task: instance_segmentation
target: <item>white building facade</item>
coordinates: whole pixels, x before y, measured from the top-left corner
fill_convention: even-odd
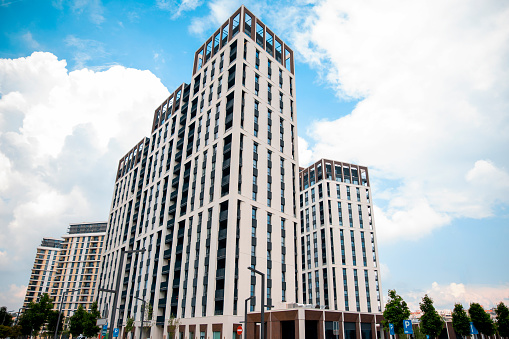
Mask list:
[[[299,302],[321,306],[326,309],[370,313],[380,313],[382,307],[380,273],[376,234],[373,213],[373,204],[367,167],[323,159],[299,172],[299,186],[300,226],[296,260],[298,269],[299,289]]]
[[[298,172],[294,66],[292,50],[242,5],[196,52],[191,84],[183,84],[155,110],[151,135],[141,141],[120,160],[108,223],[100,286],[106,289],[115,289],[118,269],[121,273],[116,327],[122,327],[129,318],[134,318],[138,336],[143,315],[149,324],[144,336],[164,339],[168,334],[172,317],[179,319],[179,331],[187,338],[232,338],[244,315],[244,300],[255,294],[258,300],[248,305],[250,311],[260,311],[260,278],[249,271],[248,266],[266,273],[266,290],[267,304],[276,309],[283,309],[297,301],[295,254],[295,235],[298,231]],[[103,313],[111,311],[114,293],[99,292],[99,303]],[[121,249],[132,250],[146,249],[144,253],[126,253],[122,267],[118,267]],[[152,306],[153,311],[142,314],[140,298]]]

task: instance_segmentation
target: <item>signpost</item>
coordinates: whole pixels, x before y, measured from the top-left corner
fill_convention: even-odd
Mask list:
[[[478,330],[475,327],[473,323],[474,322],[470,322],[470,334],[478,334]]]
[[[237,335],[242,335],[243,331],[243,330],[242,326],[238,326],[237,329]]]
[[[413,334],[412,324],[411,320],[403,320],[404,333],[407,334]]]
[[[106,324],[105,323],[102,327],[102,328],[99,339],[105,338],[107,334],[108,325]]]
[[[390,323],[389,324],[389,329],[390,335],[395,335],[395,333],[394,324]]]
[[[105,318],[99,318],[98,320],[97,318],[96,325],[98,326],[102,326],[107,324],[107,319]]]
[[[118,337],[119,335],[119,328],[114,328],[113,331],[113,337]]]

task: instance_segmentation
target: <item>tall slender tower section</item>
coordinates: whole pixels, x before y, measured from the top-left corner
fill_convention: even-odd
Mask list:
[[[296,254],[296,262],[298,263],[299,301],[326,309],[355,312],[372,313],[380,313],[382,304],[376,233],[373,215],[372,195],[367,167],[336,161],[322,159],[311,166],[301,169],[299,176],[300,198],[299,196],[300,216],[299,242]]]
[[[232,338],[244,315],[244,300],[253,295],[258,297],[248,305],[248,311],[261,311],[261,279],[248,271],[249,266],[266,274],[267,307],[281,309],[296,301],[295,233],[298,226],[298,173],[294,62],[292,50],[243,5],[195,52],[191,84],[181,84],[155,111],[151,135],[141,141],[120,160],[109,217],[101,279],[101,288],[115,289],[117,270],[121,271],[120,291],[117,295],[118,310],[110,310],[115,294],[100,292],[99,301],[103,312],[118,312],[116,327],[122,327],[129,317],[135,318],[138,333],[142,316],[147,320],[150,328],[144,335],[162,339],[172,328],[173,318],[179,319],[180,329],[191,337]],[[122,267],[118,267],[121,250],[145,249],[145,253],[127,253]],[[140,298],[152,306],[153,311],[142,314]]]

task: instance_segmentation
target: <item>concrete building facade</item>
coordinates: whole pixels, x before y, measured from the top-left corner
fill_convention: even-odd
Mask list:
[[[54,306],[57,310],[63,297],[62,311],[64,316],[70,316],[81,305],[84,309],[89,310],[92,303],[96,301],[97,293],[99,272],[100,264],[107,224],[103,222],[85,223],[71,224],[66,235],[63,236],[62,248],[59,254],[56,268],[53,277],[50,291],[50,295],[54,301]],[[64,295],[64,291],[70,291]]]
[[[41,295],[45,293],[51,294],[52,279],[54,278],[59,254],[62,250],[63,239],[47,238],[43,238],[41,245],[37,249],[33,267],[27,289],[26,295],[24,300],[23,307],[26,308],[30,302],[37,302]]]
[[[232,338],[244,315],[244,300],[253,295],[260,296],[261,280],[249,271],[248,266],[266,273],[267,304],[279,310],[297,301],[294,257],[295,233],[298,227],[298,171],[293,50],[242,5],[196,52],[191,83],[182,85],[156,109],[150,137],[143,139],[120,160],[110,211],[101,278],[101,288],[116,289],[117,270],[121,270],[116,327],[122,327],[129,317],[135,318],[138,336],[141,324],[141,299],[153,306],[153,313],[145,316],[149,325],[146,335],[155,338],[166,338],[172,316],[180,320],[180,329],[189,338]],[[102,311],[111,311],[115,294],[104,292],[98,295]],[[124,265],[117,267],[122,251],[145,249],[145,253],[125,253]],[[261,303],[259,299],[248,304],[249,311],[260,311]]]
[[[266,309],[275,312],[292,309],[274,316],[302,318],[295,329],[301,339],[307,334],[301,324],[304,315],[335,318],[338,313],[327,315],[323,312],[350,311],[359,325],[361,315],[374,324],[374,314],[381,311],[380,277],[369,180],[367,168],[324,159],[305,169],[299,169],[295,100],[295,83],[293,51],[243,5],[195,52],[191,82],[178,87],[155,111],[150,135],[135,145],[119,162],[111,205],[99,286],[111,292],[100,292],[98,298],[103,315],[115,313],[114,327],[122,328],[130,317],[135,320],[136,336],[140,335],[142,318],[146,327],[144,337],[165,338],[174,327],[182,338],[237,338],[236,329],[244,320],[244,300],[255,295],[246,308],[252,314],[260,314],[260,277],[251,272],[247,267],[266,273]],[[375,325],[364,325],[370,331],[376,332]],[[142,312],[143,301],[152,307]],[[311,313],[310,307],[325,309]],[[110,293],[119,286],[118,294]],[[280,325],[270,329],[277,332]]]
[[[321,306],[326,309],[345,311],[375,313],[382,311],[380,272],[378,258],[377,241],[373,213],[372,197],[367,167],[329,160],[323,159],[299,172],[299,183],[300,229],[296,257],[300,292],[299,302]]]

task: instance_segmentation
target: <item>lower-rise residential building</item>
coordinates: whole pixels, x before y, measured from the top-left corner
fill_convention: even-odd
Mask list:
[[[59,253],[61,252],[63,240],[62,239],[48,238],[43,238],[41,245],[37,247],[36,255],[23,305],[23,308],[26,308],[30,302],[37,302],[41,295],[46,293],[50,294],[51,292],[52,280],[54,276],[58,260]]]
[[[55,309],[58,309],[63,297],[62,311],[64,316],[70,316],[81,304],[87,311],[96,299],[97,293],[97,284],[104,239],[106,232],[107,223],[103,222],[97,222],[95,223],[86,223],[70,224],[67,234],[63,236],[62,248],[59,254],[56,269],[53,276],[50,292],[48,292],[54,301]]]

